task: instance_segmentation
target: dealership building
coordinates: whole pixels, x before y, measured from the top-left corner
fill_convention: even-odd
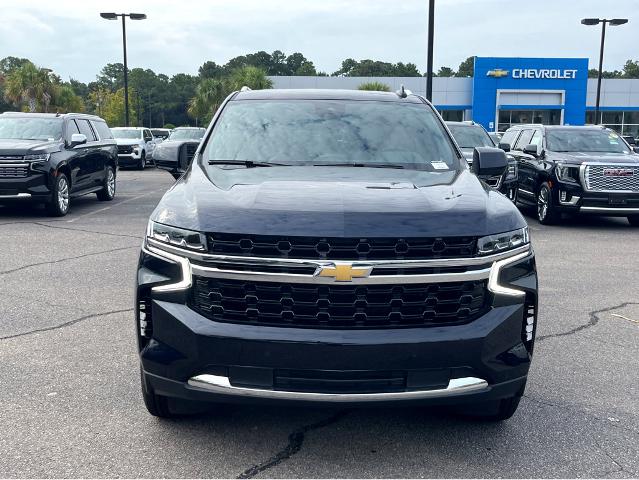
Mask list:
[[[588,79],[588,59],[576,58],[517,58],[475,57],[474,78],[438,77],[433,78],[433,103],[446,120],[473,120],[482,124],[488,131],[503,131],[513,124],[538,123],[553,125],[581,125],[595,123],[595,112],[597,79]],[[602,79],[599,122],[625,135],[639,136],[639,79]],[[425,95],[426,81],[425,77],[355,77],[273,76],[274,88],[356,89],[361,83],[375,81],[386,84],[394,91],[403,85],[414,93]]]

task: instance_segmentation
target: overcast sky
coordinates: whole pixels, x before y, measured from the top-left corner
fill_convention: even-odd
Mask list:
[[[105,63],[122,61],[120,23],[100,19],[99,11],[138,12],[147,13],[148,20],[127,23],[129,67],[142,67],[170,75],[181,72],[195,74],[202,63],[208,59],[222,64],[232,57],[261,50],[271,52],[278,49],[288,54],[298,51],[314,62],[317,69],[330,73],[338,69],[344,58],[413,62],[423,73],[426,65],[428,0],[110,0],[3,0],[0,30],[0,57],[11,55],[29,58],[40,66],[50,68],[67,80],[70,76],[85,82],[94,80],[97,73]],[[601,27],[587,27],[579,24],[582,17],[629,17],[630,24],[608,28],[604,69],[620,69],[627,59],[639,59],[639,0],[436,0],[434,65],[456,67],[469,56],[589,57],[591,69],[597,65]]]

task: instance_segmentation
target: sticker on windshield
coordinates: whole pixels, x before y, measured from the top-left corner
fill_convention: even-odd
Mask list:
[[[440,170],[447,170],[449,169],[448,165],[444,162],[438,161],[435,161],[431,162],[431,164],[435,169]]]
[[[610,132],[609,137],[614,139],[618,138],[618,135],[614,133],[611,133]]]

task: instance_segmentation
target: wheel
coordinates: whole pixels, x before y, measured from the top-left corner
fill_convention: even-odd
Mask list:
[[[145,151],[142,151],[141,157],[139,162],[138,165],[138,169],[143,171],[146,165],[146,156]]]
[[[107,166],[107,169],[102,189],[96,193],[98,200],[103,201],[110,201],[114,199],[116,188],[116,180],[114,171],[112,166]]]
[[[552,203],[552,198],[550,186],[546,183],[543,183],[540,188],[537,197],[537,216],[540,223],[546,225],[550,225],[555,223],[560,219],[560,214]]]
[[[169,405],[168,398],[160,395],[155,394],[150,385],[146,380],[142,369],[140,369],[141,387],[143,399],[146,407],[149,413],[154,416],[162,418],[174,418],[176,415],[171,412]]]
[[[628,216],[627,218],[629,222],[632,226],[639,226],[639,215],[630,215],[632,216]]]
[[[50,216],[65,216],[68,212],[70,201],[69,192],[70,194],[69,181],[65,173],[59,173],[54,182],[52,189],[52,198],[47,204],[47,210]]]

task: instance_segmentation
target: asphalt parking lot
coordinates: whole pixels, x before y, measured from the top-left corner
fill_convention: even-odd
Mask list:
[[[500,424],[470,421],[427,409],[300,409],[232,407],[203,416],[167,421],[149,416],[141,401],[133,320],[133,280],[138,252],[149,214],[173,180],[167,172],[150,170],[120,172],[117,198],[111,203],[96,202],[94,195],[76,200],[67,218],[51,219],[40,208],[20,207],[0,208],[0,293],[0,477],[435,477],[639,477],[639,340],[638,231],[622,219],[567,219],[561,226],[544,227],[528,216],[540,274],[540,321],[534,360],[526,393],[514,418]]]

